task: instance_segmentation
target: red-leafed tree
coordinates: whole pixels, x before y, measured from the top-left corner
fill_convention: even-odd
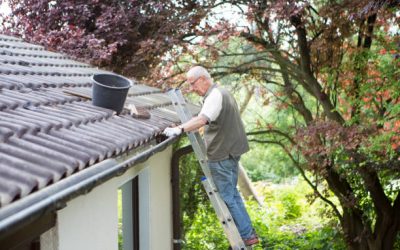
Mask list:
[[[204,15],[206,11],[199,11],[200,5],[193,0],[169,1],[106,0],[102,1],[96,0],[30,1],[9,0],[8,3],[13,13],[3,19],[3,31],[15,35],[21,36],[27,41],[44,45],[49,49],[65,53],[77,58],[122,74],[139,78],[148,75],[153,66],[158,64],[160,56],[184,39],[200,21]],[[203,5],[208,3],[204,0]]]

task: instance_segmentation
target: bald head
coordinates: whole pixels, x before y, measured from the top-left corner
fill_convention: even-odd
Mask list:
[[[204,67],[200,66],[194,66],[186,73],[186,77],[189,78],[193,78],[197,79],[198,78],[203,77],[207,79],[211,80],[211,77],[209,73]]]
[[[207,70],[203,67],[199,66],[194,66],[196,67],[193,67],[188,71],[186,75],[188,83],[190,84],[190,90],[202,96],[204,96],[209,88],[212,86],[213,82],[211,77]]]

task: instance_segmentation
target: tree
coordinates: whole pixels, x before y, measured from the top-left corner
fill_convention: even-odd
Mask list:
[[[399,190],[400,144],[398,135],[400,131],[399,42],[399,30],[398,1],[252,1],[217,1],[218,8],[224,4],[236,9],[248,23],[241,28],[231,20],[207,21],[198,28],[196,36],[203,39],[193,39],[182,45],[192,54],[185,55],[176,62],[163,65],[163,69],[177,74],[163,74],[162,70],[156,71],[157,77],[174,84],[184,79],[178,72],[194,61],[210,69],[214,77],[223,82],[226,77],[232,82],[232,76],[246,80],[247,85],[251,78],[259,94],[272,102],[276,109],[292,118],[291,126],[281,128],[279,122],[266,119],[255,119],[254,126],[258,130],[249,132],[256,141],[277,145],[287,154],[314,191],[315,195],[326,202],[340,222],[349,249],[392,249],[400,229],[400,197]],[[239,40],[242,45],[237,48],[229,47],[233,40]],[[334,202],[332,195],[338,199],[340,206]]]
[[[11,15],[4,17],[2,25],[3,32],[15,35],[21,36],[27,41],[44,45],[49,49],[65,53],[74,57],[125,75],[141,78],[149,74],[150,70],[159,62],[160,56],[177,44],[198,24],[206,12],[197,10],[201,7],[194,0],[164,1],[108,0],[104,1],[94,0],[85,1],[81,0],[49,1],[9,0],[8,2],[12,11]],[[201,2],[207,5],[207,0]]]

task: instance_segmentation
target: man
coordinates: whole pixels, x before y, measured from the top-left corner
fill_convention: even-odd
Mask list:
[[[248,214],[245,208],[241,197],[237,189],[238,173],[238,163],[241,155],[249,150],[247,139],[236,101],[228,91],[214,84],[212,78],[205,68],[196,65],[185,74],[190,85],[191,90],[204,97],[204,101],[203,106],[198,116],[177,127],[164,129],[164,134],[168,136],[177,136],[184,132],[193,131],[205,126],[204,138],[207,150],[208,165],[214,182],[222,198],[225,202],[233,218],[241,236],[247,246],[253,245],[259,242],[258,238],[253,228]]]

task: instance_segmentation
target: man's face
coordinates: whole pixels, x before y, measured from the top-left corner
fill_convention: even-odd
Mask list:
[[[189,77],[187,80],[190,86],[190,91],[194,92],[201,96],[203,96],[206,94],[207,90],[207,84],[206,80],[204,76],[201,76],[196,78],[194,77]]]

